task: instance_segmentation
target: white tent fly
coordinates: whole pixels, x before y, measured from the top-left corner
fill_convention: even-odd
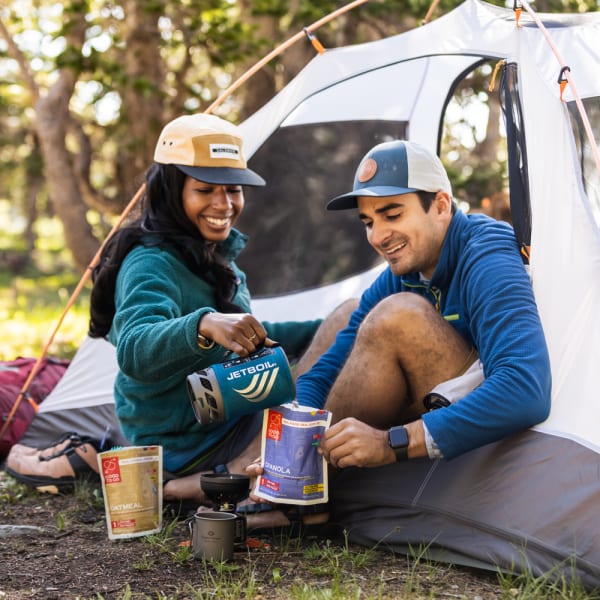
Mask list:
[[[334,516],[348,531],[352,541],[406,551],[426,548],[430,557],[470,565],[577,577],[590,586],[600,586],[600,415],[598,396],[600,351],[600,179],[594,160],[597,142],[590,140],[577,107],[577,91],[598,140],[600,127],[600,13],[577,15],[541,15],[544,31],[524,12],[517,27],[514,11],[468,0],[454,11],[418,29],[376,42],[331,50],[315,57],[285,89],[242,125],[251,166],[264,175],[269,184],[265,190],[250,190],[240,228],[252,237],[240,264],[247,272],[255,298],[254,312],[264,320],[299,319],[322,316],[346,297],[358,295],[382,267],[364,240],[356,215],[327,214],[325,200],[348,189],[361,156],[377,142],[402,136],[438,150],[445,107],[457,83],[484,60],[504,61],[501,90],[508,137],[511,203],[515,230],[524,246],[531,246],[530,271],[550,351],[553,374],[552,413],[540,426],[448,461],[417,460],[375,469],[348,469],[336,479],[332,491]],[[115,372],[114,355],[102,360],[97,352],[107,343],[88,339],[54,393],[47,399],[24,440],[35,446],[40,424],[53,412],[52,427],[57,427],[55,404],[77,373],[104,369],[104,374],[68,389],[72,408],[60,408],[66,413],[82,415],[77,389],[95,390],[89,413],[113,402],[110,385]],[[571,82],[561,96],[558,80],[563,68],[544,35],[545,30],[568,65]],[[105,415],[97,425],[99,434],[118,426]]]

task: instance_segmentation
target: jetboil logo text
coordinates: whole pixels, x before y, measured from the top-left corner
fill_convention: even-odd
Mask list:
[[[234,371],[227,378],[228,382],[248,375],[252,375],[249,385],[244,388],[231,388],[236,392],[250,402],[260,402],[269,396],[276,381],[279,371],[279,367],[276,362],[266,361],[266,362]]]

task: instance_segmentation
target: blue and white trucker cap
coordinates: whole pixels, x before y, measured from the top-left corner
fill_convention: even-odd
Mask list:
[[[439,158],[425,147],[413,142],[396,140],[376,145],[363,157],[356,172],[352,191],[338,196],[328,202],[326,210],[343,210],[357,207],[357,197],[385,197],[420,191],[434,192],[443,191],[452,196],[452,189],[446,172]]]

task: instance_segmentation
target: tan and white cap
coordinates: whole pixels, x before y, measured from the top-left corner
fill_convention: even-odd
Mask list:
[[[259,186],[265,185],[264,179],[248,168],[242,152],[242,139],[238,127],[214,115],[203,113],[192,115],[185,115],[177,118],[170,122],[163,128],[155,149],[154,161],[161,164],[172,164],[189,176],[208,183]]]

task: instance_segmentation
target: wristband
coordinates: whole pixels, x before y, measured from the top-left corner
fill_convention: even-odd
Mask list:
[[[215,341],[202,335],[200,332],[200,324],[202,319],[206,313],[200,317],[198,321],[197,330],[197,343],[198,347],[204,350],[209,350],[215,345]]]
[[[197,335],[197,346],[204,350],[208,350],[212,348],[215,344],[215,341],[208,338],[207,338],[199,333]]]
[[[215,344],[214,340],[207,338],[199,333],[198,332],[197,339],[197,344],[200,348],[204,350],[208,350],[212,348]]]

